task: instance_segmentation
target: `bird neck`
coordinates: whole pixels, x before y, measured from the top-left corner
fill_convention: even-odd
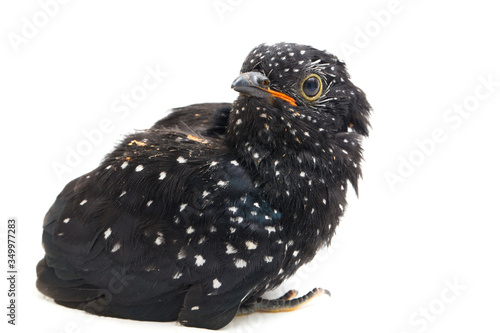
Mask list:
[[[322,133],[310,133],[307,137],[303,135],[297,140],[298,135],[292,131],[288,125],[289,121],[266,111],[264,107],[235,104],[229,118],[226,139],[226,143],[252,177],[255,186],[260,188],[267,199],[282,215],[281,224],[283,231],[290,243],[289,248],[300,248],[302,261],[310,261],[319,248],[330,241],[346,203],[345,199],[347,184],[349,177],[349,163],[337,156],[342,149],[337,146],[334,139],[326,140]],[[293,255],[288,260],[294,260]],[[352,176],[357,180],[358,175]]]

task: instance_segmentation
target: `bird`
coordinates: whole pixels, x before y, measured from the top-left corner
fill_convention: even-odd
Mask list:
[[[332,54],[306,45],[280,42],[275,44],[261,44],[251,50],[231,86],[238,96],[233,103],[204,103],[177,108],[150,128],[127,135],[102,161],[96,169],[73,180],[66,185],[46,214],[43,223],[42,244],[45,252],[36,269],[38,290],[59,304],[98,315],[147,321],[177,321],[182,325],[216,330],[226,326],[235,316],[257,312],[274,312],[294,310],[315,297],[329,293],[326,289],[316,288],[300,298],[295,289],[276,299],[263,299],[262,294],[278,287],[300,267],[313,259],[318,250],[328,245],[347,206],[346,195],[349,185],[358,193],[358,182],[361,177],[362,139],[369,135],[371,108],[364,92],[352,83],[344,62]]]

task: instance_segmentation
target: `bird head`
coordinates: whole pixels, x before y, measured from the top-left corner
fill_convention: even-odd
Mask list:
[[[257,126],[264,126],[264,131],[274,131],[273,141],[277,139],[276,132],[284,131],[299,132],[298,136],[306,136],[318,131],[331,135],[340,132],[355,132],[362,135],[368,135],[369,122],[368,118],[370,107],[363,92],[351,82],[344,63],[329,52],[321,51],[309,46],[287,43],[280,43],[272,45],[261,44],[252,50],[243,63],[240,74],[232,84],[232,88],[241,94],[233,106],[233,114],[229,123],[235,128],[239,125],[248,129]],[[238,134],[242,131],[234,130]]]

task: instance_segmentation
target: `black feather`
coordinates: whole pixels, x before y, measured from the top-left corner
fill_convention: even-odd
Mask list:
[[[251,52],[244,63],[241,72],[259,73],[269,79],[269,89],[276,92],[274,97],[265,89],[255,94],[241,94],[233,104],[224,103],[200,104],[179,108],[147,130],[131,134],[111,152],[95,170],[72,181],[63,190],[45,217],[43,239],[46,254],[37,267],[37,288],[60,304],[102,315],[141,320],[164,321],[179,320],[183,325],[218,329],[231,321],[241,306],[278,285],[304,264],[310,261],[321,247],[329,243],[346,206],[345,196],[349,181],[357,192],[362,156],[361,137],[368,135],[370,107],[363,92],[351,83],[344,64],[331,54],[303,45],[280,43],[272,46],[260,45]],[[322,79],[323,94],[310,102],[300,91],[303,78],[313,73]]]

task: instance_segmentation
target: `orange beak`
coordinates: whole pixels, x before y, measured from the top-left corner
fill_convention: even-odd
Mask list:
[[[294,106],[298,106],[297,105],[294,99],[291,97],[285,94],[275,91],[272,90],[268,88],[267,91],[273,96],[279,98],[288,102],[292,105]]]
[[[247,72],[240,75],[232,82],[231,88],[243,94],[255,97],[262,98],[269,98],[270,96],[281,99],[289,103],[294,106],[297,106],[295,100],[291,97],[283,93],[269,89],[269,80],[266,76],[261,73],[257,72]]]

